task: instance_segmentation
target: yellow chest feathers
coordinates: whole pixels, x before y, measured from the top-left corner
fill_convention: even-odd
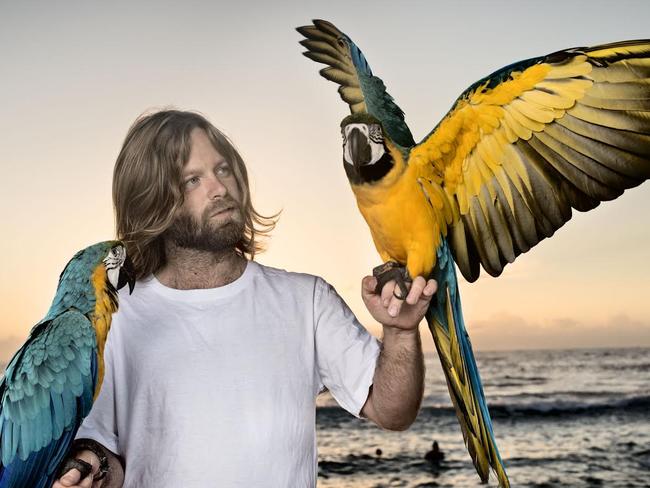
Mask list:
[[[96,300],[94,313],[92,321],[96,334],[98,357],[98,379],[94,397],[96,398],[102,383],[104,375],[104,360],[103,356],[107,335],[111,325],[112,315],[117,309],[117,301],[116,292],[112,291],[107,288],[107,278],[104,266],[98,266],[92,276],[92,280],[95,291]]]
[[[411,277],[428,274],[435,263],[435,253],[440,240],[440,232],[432,210],[420,186],[409,167],[403,168],[401,172],[397,166],[381,180],[370,184],[353,185],[352,188],[357,200],[358,207],[369,226],[376,248],[384,261],[393,260],[407,266]]]

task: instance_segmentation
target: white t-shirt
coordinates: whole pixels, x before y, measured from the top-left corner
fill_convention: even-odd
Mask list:
[[[316,485],[317,463],[315,428],[315,398],[325,386],[342,407],[357,416],[367,398],[379,350],[378,342],[362,327],[334,289],[319,277],[274,269],[250,261],[241,277],[227,285],[214,289],[178,290],[166,287],[153,277],[137,283],[132,296],[122,290],[105,349],[106,371],[102,390],[76,437],[91,437],[126,459],[125,488],[288,487],[312,487]]]

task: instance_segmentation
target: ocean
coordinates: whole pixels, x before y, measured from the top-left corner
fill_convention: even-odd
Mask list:
[[[564,487],[600,487],[617,488],[650,487],[650,348],[596,349],[478,352],[477,358],[499,448],[513,487],[547,488]],[[463,442],[463,438],[450,401],[441,367],[435,353],[425,354],[426,384],[423,406],[413,426],[405,432],[385,432],[369,422],[357,419],[340,408],[327,393],[318,398],[317,429],[319,452],[319,488],[442,487],[482,487]],[[446,457],[434,465],[424,459],[435,440]],[[487,486],[498,486],[492,476]]]
[[[477,359],[490,409],[498,445],[513,487],[542,488],[570,487],[575,488],[597,487],[620,488],[650,487],[650,348],[598,349],[478,352]],[[370,422],[357,419],[340,408],[328,393],[321,395],[317,402],[317,430],[319,454],[318,488],[456,487],[482,487],[466,450],[436,353],[427,353],[425,399],[414,425],[404,433],[383,431]],[[446,457],[434,465],[424,459],[435,440]],[[487,486],[498,486],[492,476]]]

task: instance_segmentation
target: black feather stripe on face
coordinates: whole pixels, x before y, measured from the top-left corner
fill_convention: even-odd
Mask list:
[[[381,158],[376,163],[357,167],[344,161],[343,161],[346,174],[351,184],[356,185],[367,183],[371,184],[380,180],[393,168],[395,163],[390,153],[386,150]]]
[[[105,287],[106,294],[109,299],[111,304],[111,308],[116,311],[118,307],[118,293],[114,286],[111,284],[109,280],[106,280],[106,289]]]

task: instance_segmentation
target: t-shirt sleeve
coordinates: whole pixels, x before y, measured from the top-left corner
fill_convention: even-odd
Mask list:
[[[333,287],[321,279],[317,279],[314,303],[316,361],[319,374],[323,384],[342,407],[357,417],[366,401],[373,378],[380,349],[379,343],[358,321],[350,309]]]
[[[113,361],[113,350],[111,338],[111,333],[109,333],[104,352],[105,372],[103,381],[100,392],[95,401],[88,416],[84,420],[77,433],[76,438],[89,438],[98,442],[116,454],[121,455],[118,442],[117,429],[115,406],[115,389]]]

